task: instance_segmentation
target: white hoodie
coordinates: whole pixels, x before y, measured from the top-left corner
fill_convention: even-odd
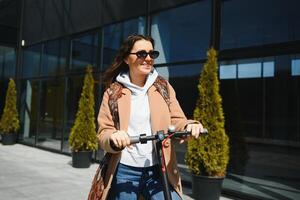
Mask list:
[[[151,126],[150,111],[149,107],[148,94],[147,95],[148,90],[157,78],[158,74],[156,70],[152,70],[154,71],[148,75],[145,85],[142,87],[135,85],[130,81],[129,72],[125,73],[121,73],[117,76],[116,80],[121,83],[127,88],[131,91],[131,104],[130,117],[129,124],[127,132],[129,136],[138,136],[141,134],[152,135]],[[154,152],[153,142],[150,141],[145,144],[141,144],[139,143],[132,145],[132,149],[126,147],[122,152],[120,163],[131,166],[138,167],[148,167],[157,164],[157,160],[156,156]]]

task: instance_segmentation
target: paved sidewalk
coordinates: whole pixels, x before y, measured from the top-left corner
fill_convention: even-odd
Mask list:
[[[71,166],[71,157],[64,155],[50,152],[31,147],[24,145],[18,144],[11,146],[4,146],[0,143],[0,200],[37,200],[41,199],[46,200],[85,200],[89,191],[90,185],[98,164],[93,164],[89,169],[76,169]],[[189,195],[191,191],[189,188],[184,188],[184,200],[193,200]],[[229,199],[222,197],[221,200],[229,200]]]

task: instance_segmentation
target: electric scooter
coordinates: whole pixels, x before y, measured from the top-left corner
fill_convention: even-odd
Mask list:
[[[164,198],[166,200],[172,200],[171,195],[171,194],[168,182],[168,178],[164,157],[163,150],[163,146],[164,142],[168,139],[177,138],[184,138],[192,134],[188,131],[184,131],[176,132],[174,126],[170,126],[167,133],[164,133],[164,131],[158,131],[156,135],[146,136],[146,134],[142,134],[138,136],[130,137],[130,142],[131,144],[140,143],[146,143],[149,141],[155,141],[156,149],[155,147],[155,152],[158,159],[158,163],[160,170],[161,178],[163,186]],[[209,134],[208,133],[207,129],[204,129],[204,131],[200,133],[200,135],[207,134]]]

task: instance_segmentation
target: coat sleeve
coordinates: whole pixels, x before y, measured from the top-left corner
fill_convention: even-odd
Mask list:
[[[175,126],[177,132],[178,131],[183,131],[186,127],[187,124],[195,123],[199,123],[198,121],[192,120],[188,120],[185,115],[176,97],[176,95],[175,91],[172,86],[168,83],[168,86],[170,98],[170,107],[169,105],[171,120],[171,124]]]
[[[97,119],[98,123],[98,127],[97,135],[99,142],[100,147],[105,151],[111,153],[119,153],[119,151],[116,151],[111,148],[110,143],[110,137],[116,130],[112,117],[110,109],[108,104],[109,96],[107,90],[106,90],[104,94]]]

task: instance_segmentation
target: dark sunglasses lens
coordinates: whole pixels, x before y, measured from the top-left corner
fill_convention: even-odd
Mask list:
[[[150,57],[153,59],[155,59],[159,56],[159,52],[157,51],[153,51],[149,52]]]
[[[140,58],[146,58],[148,54],[147,52],[143,50],[144,51],[140,51],[136,52],[137,57]]]

